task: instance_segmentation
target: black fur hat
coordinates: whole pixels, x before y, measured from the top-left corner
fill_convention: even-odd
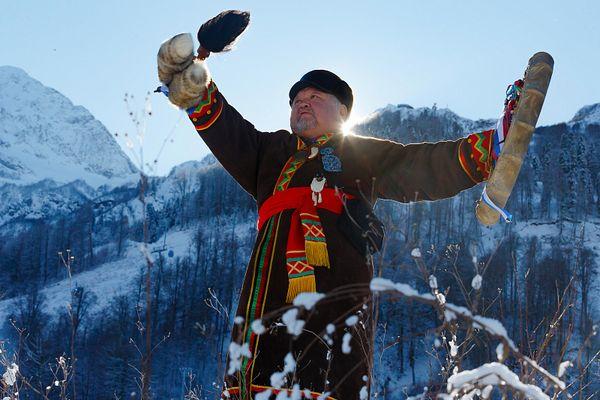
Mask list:
[[[353,104],[353,94],[349,85],[334,73],[326,70],[312,70],[304,75],[301,79],[292,86],[289,93],[290,106],[297,94],[304,88],[311,87],[333,95],[343,104],[347,107],[349,114]]]

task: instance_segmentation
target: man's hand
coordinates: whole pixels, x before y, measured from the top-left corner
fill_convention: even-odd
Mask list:
[[[194,44],[191,34],[187,33],[183,33],[177,35],[163,43],[159,49],[157,59],[159,80],[169,88],[169,100],[175,105],[181,108],[187,109],[197,104],[205,93],[207,86],[210,81],[210,77],[209,72],[203,61],[194,58]]]

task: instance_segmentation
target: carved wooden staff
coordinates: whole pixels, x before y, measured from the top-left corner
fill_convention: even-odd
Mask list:
[[[538,52],[530,58],[524,77],[524,86],[520,96],[504,146],[490,177],[484,189],[481,200],[476,205],[476,216],[481,223],[487,226],[495,224],[498,220],[505,206],[512,191],[520,170],[539,116],[547,91],[553,70],[554,60],[548,53]]]

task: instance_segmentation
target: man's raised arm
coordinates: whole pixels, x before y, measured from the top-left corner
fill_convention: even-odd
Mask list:
[[[190,34],[180,34],[162,44],[158,54],[158,64],[159,78],[163,84],[162,90],[173,104],[186,111],[198,133],[222,165],[247,192],[256,198],[257,192],[257,172],[259,155],[265,142],[271,135],[257,130],[236,111],[224,98],[211,78],[204,60],[195,59],[193,53],[193,42]]]

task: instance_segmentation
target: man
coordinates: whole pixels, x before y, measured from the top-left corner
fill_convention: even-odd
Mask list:
[[[368,398],[372,357],[373,326],[369,283],[372,277],[371,251],[377,248],[378,230],[369,230],[378,223],[371,216],[364,218],[378,197],[404,202],[448,198],[486,179],[493,159],[489,153],[492,131],[481,132],[459,140],[405,145],[386,140],[341,134],[342,124],[348,119],[353,105],[352,91],[348,84],[332,72],[321,70],[308,71],[289,91],[291,132],[283,130],[269,133],[259,131],[228,103],[212,81],[203,60],[193,59],[191,36],[179,35],[162,44],[159,54],[159,78],[169,89],[169,100],[187,111],[200,136],[223,166],[256,201],[259,209],[259,230],[242,289],[233,330],[223,398],[274,398],[280,392],[301,393],[304,398],[351,399]]]

